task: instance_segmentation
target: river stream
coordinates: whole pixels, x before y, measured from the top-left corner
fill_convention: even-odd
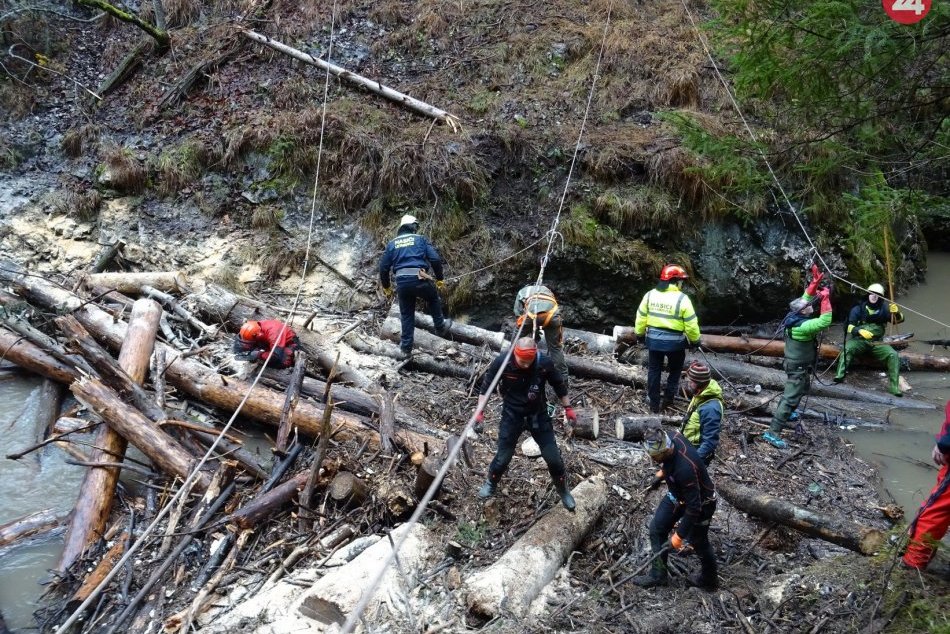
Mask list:
[[[887,489],[912,518],[921,499],[934,483],[936,469],[929,460],[935,433],[942,422],[943,405],[950,397],[950,376],[945,373],[916,373],[906,375],[913,388],[911,396],[934,403],[939,409],[923,412],[916,410],[896,410],[891,414],[890,427],[884,430],[864,430],[845,432],[863,458],[877,466]],[[0,458],[0,524],[49,507],[64,512],[72,508],[83,473],[83,468],[65,464],[63,450],[49,446],[16,461]],[[55,565],[61,548],[62,536],[61,531],[54,536],[0,552],[0,610],[13,632],[33,626],[32,609],[42,590],[40,584],[49,579],[48,569]],[[39,441],[43,429],[36,429],[34,413],[40,380],[29,376],[13,374],[0,380],[0,457]],[[932,253],[929,257],[928,283],[916,287],[899,302],[947,324],[950,319],[950,294],[945,281],[950,275],[950,254]],[[917,340],[950,338],[950,329],[908,311],[906,323],[900,326],[901,332],[914,332]],[[950,351],[914,342],[910,350],[946,356]]]

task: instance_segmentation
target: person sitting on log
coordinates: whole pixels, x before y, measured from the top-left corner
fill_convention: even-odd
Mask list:
[[[390,270],[395,278],[396,292],[399,305],[401,326],[400,351],[407,357],[412,354],[415,324],[415,311],[417,299],[421,298],[426,302],[437,333],[442,336],[448,334],[451,321],[444,318],[439,293],[444,287],[443,263],[438,253],[426,237],[418,234],[418,220],[413,216],[407,213],[401,219],[396,237],[388,243],[379,265],[379,276],[381,285],[386,296],[391,299],[393,292],[391,287]],[[430,266],[435,278],[428,272]]]
[[[909,527],[909,542],[902,560],[904,567],[922,570],[927,566],[936,552],[936,548],[950,526],[950,400],[945,406],[945,420],[936,439],[936,443],[932,452],[932,459],[939,468],[936,484],[922,505],[916,517]]]
[[[698,347],[701,336],[697,316],[689,297],[681,291],[682,283],[689,278],[684,268],[674,264],[670,264],[663,267],[656,287],[644,295],[638,308],[635,323],[635,333],[638,338],[645,337],[648,356],[647,400],[651,412],[659,414],[661,407],[671,406],[678,389],[679,380],[685,360],[686,348]],[[661,375],[664,359],[668,366],[668,376],[661,405]]]
[[[681,432],[697,450],[699,456],[708,467],[711,461],[718,446],[724,411],[722,390],[717,381],[712,379],[709,367],[700,361],[693,361],[688,368],[686,374],[686,392],[692,397],[683,420]]]
[[[507,350],[499,354],[482,375],[476,420],[476,431],[480,430],[484,416],[484,407],[488,397],[488,390],[495,376],[504,363],[499,386],[503,401],[496,453],[489,467],[487,479],[478,492],[479,497],[484,499],[493,495],[513,456],[517,441],[524,431],[528,431],[536,442],[546,463],[555,488],[565,508],[571,511],[575,510],[575,501],[567,487],[565,466],[555,440],[554,430],[551,417],[548,412],[545,390],[546,383],[550,383],[560,400],[568,420],[573,424],[578,418],[569,403],[567,385],[549,357],[540,353],[533,337],[521,337],[516,342],[510,358],[505,362]]]
[[[294,364],[294,352],[299,343],[296,333],[282,322],[278,320],[264,320],[260,321],[250,320],[243,324],[233,343],[233,350],[237,358],[251,361],[266,360],[272,348],[273,352],[268,363],[268,367],[279,368],[288,368]]]
[[[652,519],[649,530],[653,559],[648,573],[634,577],[632,583],[647,588],[668,584],[667,558],[670,551],[682,551],[688,543],[700,558],[701,570],[688,576],[690,585],[713,591],[718,585],[716,557],[708,536],[710,523],[716,509],[716,497],[715,488],[704,463],[691,443],[681,433],[668,434],[657,421],[644,431],[643,446],[653,461],[661,466],[662,477],[668,488],[668,493],[661,500]]]
[[[884,363],[889,381],[889,391],[893,396],[903,397],[899,381],[899,370],[900,362],[898,353],[894,348],[881,342],[888,322],[898,324],[904,322],[904,317],[896,303],[883,300],[884,290],[883,285],[875,283],[868,287],[869,294],[866,300],[862,300],[851,309],[845,326],[846,330],[844,347],[840,355],[834,382],[839,383],[844,380],[848,368],[856,356],[867,353]]]
[[[527,335],[533,334],[537,341],[543,333],[548,355],[563,378],[569,386],[569,373],[563,350],[563,322],[556,297],[548,287],[530,284],[520,289],[516,296],[513,311],[517,319],[516,326],[520,327],[528,320],[522,332]]]
[[[784,392],[774,414],[769,429],[761,437],[768,443],[783,450],[788,444],[781,438],[781,432],[809,388],[811,377],[817,358],[817,337],[830,326],[832,319],[831,290],[829,286],[825,286],[819,290],[823,277],[817,266],[812,265],[812,278],[803,295],[789,303],[790,311],[781,323],[785,334],[785,357],[784,366],[787,376]],[[813,318],[815,300],[820,302],[820,316]]]

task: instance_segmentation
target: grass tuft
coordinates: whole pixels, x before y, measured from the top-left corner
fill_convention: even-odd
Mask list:
[[[104,161],[103,180],[109,186],[123,193],[141,193],[145,188],[147,181],[147,174],[145,169],[139,161],[133,155],[130,149],[114,145],[107,149]]]
[[[97,219],[102,201],[102,195],[98,190],[92,189],[82,191],[72,188],[68,188],[64,191],[60,191],[58,195],[53,198],[53,207],[55,212],[69,216],[83,222],[91,222]]]
[[[102,129],[98,126],[93,124],[88,124],[75,128],[70,128],[63,136],[61,143],[61,148],[64,154],[71,158],[78,158],[91,149],[91,147],[98,139]]]

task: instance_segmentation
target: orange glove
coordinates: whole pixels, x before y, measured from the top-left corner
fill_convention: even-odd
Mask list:
[[[678,551],[682,550],[685,546],[683,539],[675,532],[671,535],[670,542],[671,547],[675,550]]]

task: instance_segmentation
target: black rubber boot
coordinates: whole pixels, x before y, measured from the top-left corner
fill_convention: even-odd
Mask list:
[[[495,494],[496,488],[496,484],[490,480],[486,480],[481,487],[478,492],[478,496],[482,499],[486,499],[490,497]]]
[[[566,484],[566,479],[563,475],[561,478],[555,481],[555,488],[558,494],[560,495],[563,506],[569,511],[574,512],[576,507],[576,503]]]
[[[451,332],[452,320],[449,318],[445,318],[442,327],[439,329],[437,329],[437,334],[444,338],[448,336]]]
[[[687,581],[690,586],[697,587],[707,591],[713,591],[717,589],[718,585],[718,580],[716,575],[708,575],[701,571],[688,575]]]
[[[651,567],[650,572],[634,577],[631,581],[636,585],[645,588],[649,588],[668,585],[668,576],[665,565],[659,561],[655,561]]]

